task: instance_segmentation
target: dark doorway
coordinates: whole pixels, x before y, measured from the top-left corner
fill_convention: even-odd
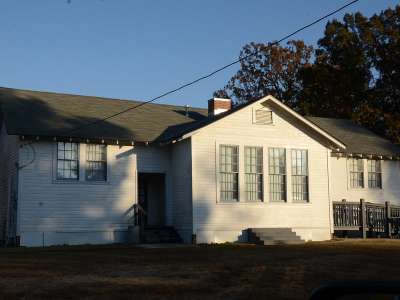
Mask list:
[[[139,173],[138,182],[138,200],[139,204],[143,207],[147,214],[144,220],[144,226],[147,227],[165,226],[165,174],[159,173]]]

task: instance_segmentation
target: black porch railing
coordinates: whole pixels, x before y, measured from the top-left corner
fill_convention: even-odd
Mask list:
[[[382,204],[366,202],[363,198],[358,202],[347,202],[345,199],[340,202],[333,202],[333,209],[334,227],[335,233],[340,232],[354,232],[358,231],[362,237],[372,236],[399,237],[400,221],[400,206],[392,205],[388,202]]]
[[[137,226],[143,227],[147,222],[147,213],[143,207],[139,204],[134,204],[133,209],[134,207],[134,225]]]

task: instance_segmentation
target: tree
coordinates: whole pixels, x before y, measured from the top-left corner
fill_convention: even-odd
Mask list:
[[[318,41],[319,48],[315,52],[315,63],[307,67],[302,69],[300,73],[299,79],[302,83],[302,91],[300,97],[301,109],[304,114],[309,114],[328,117],[332,117],[353,118],[355,114],[359,113],[364,105],[369,102],[369,94],[372,82],[371,60],[368,56],[368,52],[364,44],[362,36],[367,20],[360,13],[354,15],[346,14],[341,22],[335,20],[326,24],[324,37]]]
[[[393,9],[388,9],[370,18],[368,31],[364,34],[364,41],[367,47],[376,74],[376,78],[373,93],[374,100],[371,104],[371,108],[374,112],[375,122],[371,122],[373,126],[377,127],[381,133],[395,141],[400,142],[400,6],[397,6]]]
[[[237,103],[256,100],[269,94],[273,95],[292,107],[296,107],[297,103],[297,96],[301,89],[297,77],[300,70],[305,66],[309,65],[313,49],[311,46],[305,45],[303,41],[289,41],[285,47],[269,44],[251,43],[244,46],[240,53],[241,63],[240,70],[232,77],[224,88],[214,93],[215,96],[232,98]]]
[[[396,142],[400,142],[400,5],[387,10],[368,18],[359,13],[345,15],[342,21],[334,20],[327,23],[323,36],[318,42],[318,48],[314,50],[300,41],[291,41],[285,47],[251,43],[245,46],[240,53],[242,59],[240,69],[229,81],[223,90],[218,91],[214,94],[233,98],[235,102],[243,102],[258,99],[268,94],[272,94],[289,106],[302,114],[319,116],[349,118],[380,134],[384,135]],[[254,56],[248,55],[256,52]]]

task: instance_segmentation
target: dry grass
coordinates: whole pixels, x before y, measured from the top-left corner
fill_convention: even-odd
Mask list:
[[[382,280],[386,278],[393,280],[400,280],[400,241],[378,240],[360,241],[362,240],[309,243],[302,245],[265,247],[257,246],[240,246],[226,245],[170,248],[160,249],[146,249],[130,246],[99,246],[63,247],[28,249],[0,249],[0,298],[9,299],[40,299],[44,298],[61,299],[158,299],[162,298],[191,299],[227,298],[232,299],[306,299],[313,289],[327,282],[360,279]]]

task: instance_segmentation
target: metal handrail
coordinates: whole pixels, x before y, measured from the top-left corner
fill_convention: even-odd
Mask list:
[[[145,223],[144,220],[147,216],[147,211],[139,204],[137,203],[133,205],[134,211],[134,224],[137,226],[144,226]]]
[[[136,208],[144,214],[144,215],[148,215],[147,214],[146,210],[139,204],[137,203],[133,205],[136,207],[138,207]]]

